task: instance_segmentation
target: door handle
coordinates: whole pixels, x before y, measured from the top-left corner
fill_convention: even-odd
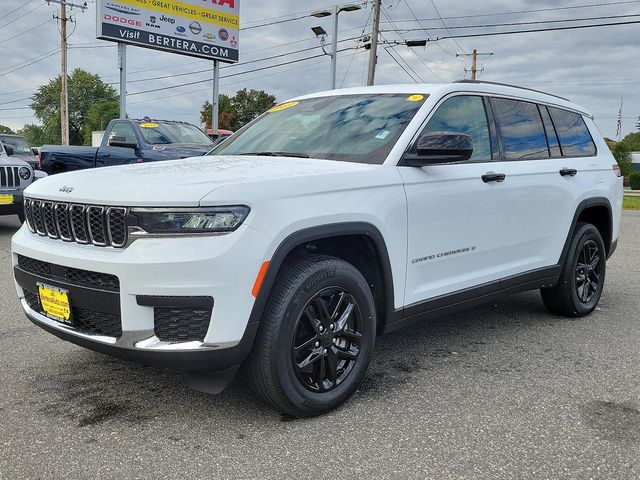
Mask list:
[[[499,183],[504,181],[506,177],[505,178],[505,174],[499,173],[488,172],[487,174],[483,175],[482,175],[481,179],[482,177],[483,182],[488,183],[493,182],[497,182]]]
[[[564,168],[559,171],[559,173],[562,177],[567,176],[573,177],[576,176],[577,172],[577,169]]]
[[[108,158],[112,155],[109,153],[102,153],[98,155],[100,158]]]

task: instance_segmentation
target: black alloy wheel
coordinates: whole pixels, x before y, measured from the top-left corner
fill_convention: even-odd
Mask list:
[[[358,359],[362,335],[359,330],[362,323],[360,309],[354,297],[347,291],[339,287],[330,287],[316,294],[307,304],[297,320],[291,349],[292,359],[297,378],[308,389],[314,392],[324,392],[331,391],[343,382],[351,372]]]
[[[589,240],[584,243],[582,250],[579,255],[576,270],[576,292],[579,300],[584,304],[588,304],[597,292],[599,287],[603,261],[601,253],[596,242],[592,240]]]

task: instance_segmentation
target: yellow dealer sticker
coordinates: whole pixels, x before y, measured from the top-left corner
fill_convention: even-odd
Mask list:
[[[419,94],[415,94],[410,96],[406,99],[409,101],[416,102],[421,101],[424,99],[424,95]]]
[[[274,107],[269,110],[269,113],[272,113],[284,110],[295,106],[300,103],[297,101],[293,101],[295,102],[290,102],[279,105]]]
[[[160,125],[156,123],[142,123],[144,124],[140,124],[140,128],[156,128]]]

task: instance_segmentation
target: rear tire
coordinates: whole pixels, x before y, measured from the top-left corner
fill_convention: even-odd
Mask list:
[[[604,285],[606,270],[606,252],[602,236],[594,225],[586,223],[578,223],[569,247],[558,284],[554,287],[541,289],[541,296],[546,307],[551,313],[571,317],[580,317],[590,314],[597,306],[601,297]]]
[[[330,411],[345,402],[353,393],[366,373],[374,348],[376,325],[375,305],[371,291],[365,279],[354,266],[338,258],[319,255],[311,255],[293,259],[284,265],[275,282],[258,331],[252,351],[245,365],[249,382],[258,397],[285,414],[297,417],[311,417]]]

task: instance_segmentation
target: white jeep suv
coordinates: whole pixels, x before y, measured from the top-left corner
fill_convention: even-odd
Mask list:
[[[430,317],[477,305],[508,293],[540,288],[545,306],[554,314],[577,317],[592,313],[603,292],[606,261],[616,248],[622,203],[622,179],[617,165],[588,111],[562,98],[513,86],[465,81],[443,85],[382,86],[341,90],[300,97],[275,107],[245,127],[205,157],[80,171],[51,177],[28,187],[25,200],[27,223],[13,238],[13,264],[18,295],[29,320],[56,336],[85,347],[132,360],[191,371],[201,370],[228,382],[242,365],[257,394],[280,411],[296,416],[314,416],[341,405],[360,384],[373,354],[375,336]]]

